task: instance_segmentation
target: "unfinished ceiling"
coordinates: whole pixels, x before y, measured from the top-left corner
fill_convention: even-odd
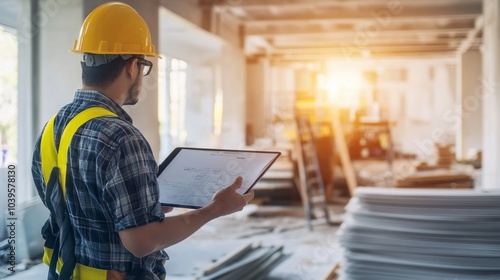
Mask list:
[[[240,25],[242,44],[248,57],[268,56],[274,60],[287,61],[307,61],[335,58],[422,57],[450,57],[470,49],[478,49],[481,43],[483,21],[482,10],[482,0],[218,0],[200,0],[201,5],[211,5],[213,14],[216,18],[229,17],[236,18]]]

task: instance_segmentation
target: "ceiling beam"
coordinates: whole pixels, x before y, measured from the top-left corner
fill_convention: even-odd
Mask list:
[[[361,47],[372,44],[402,44],[413,43],[415,42],[420,44],[427,43],[432,43],[437,40],[449,39],[454,44],[456,40],[465,40],[467,36],[467,33],[444,34],[445,33],[427,34],[406,33],[402,32],[396,35],[395,33],[389,34],[381,33],[376,36],[360,36],[358,37],[354,35],[340,36],[334,34],[327,36],[326,35],[313,37],[312,36],[294,37],[295,38],[287,37],[277,37],[267,40],[276,47],[304,46],[313,45],[325,45],[340,44],[348,46],[354,46]]]
[[[471,18],[466,20],[454,20],[446,21],[446,23],[440,23],[436,21],[416,22],[392,22],[389,24],[384,26],[380,26],[375,23],[368,21],[359,22],[352,24],[330,24],[326,23],[318,24],[305,24],[299,20],[295,24],[285,25],[258,26],[254,25],[246,26],[244,30],[245,35],[254,35],[271,36],[283,34],[311,33],[334,32],[373,32],[382,29],[386,31],[395,30],[403,30],[436,29],[460,29],[464,28],[469,29],[474,29],[478,25],[476,24],[477,18]]]
[[[314,54],[300,55],[292,55],[272,56],[271,60],[275,62],[278,61],[297,62],[320,61],[330,60],[337,59],[344,59],[348,61],[352,59],[358,59],[362,58],[366,59],[370,58],[417,58],[415,57],[424,58],[452,58],[456,57],[456,51],[440,52],[436,52],[432,51],[430,52],[395,52],[375,53],[371,53],[367,56],[360,53],[352,56],[347,56],[343,53],[322,54],[312,55]]]
[[[416,29],[409,28],[411,29],[395,29],[387,30],[383,29],[372,31],[368,30],[368,32],[359,31],[353,30],[341,30],[320,32],[316,32],[298,31],[287,33],[270,33],[246,34],[249,35],[255,35],[267,38],[285,37],[290,38],[298,38],[306,40],[307,38],[324,36],[333,37],[353,37],[363,35],[372,37],[373,36],[381,36],[379,35],[394,36],[405,35],[410,32],[414,34],[411,35],[420,34],[467,34],[475,29],[471,28],[454,28],[432,29],[422,29],[414,28]]]
[[[443,44],[460,45],[464,38],[439,38],[431,40],[425,41],[418,38],[415,37],[411,38],[377,38],[377,40],[361,45],[366,46],[381,44],[401,45],[412,44]],[[350,46],[354,47],[354,44],[349,44],[346,42],[340,42],[337,40],[333,40],[324,38],[326,39],[321,40],[309,41],[295,41],[290,43],[279,41],[273,41],[274,48],[281,48],[300,47],[304,48],[311,47],[315,47],[319,46],[323,47]],[[479,43],[481,39],[477,37],[475,43]]]
[[[470,48],[476,40],[476,38],[480,33],[483,29],[484,25],[484,16],[479,16],[481,17],[478,17],[475,23],[475,28],[468,33],[466,40],[464,40],[458,49],[459,54],[464,54],[466,51],[470,49]]]
[[[447,45],[406,45],[402,46],[384,45],[376,45],[374,46],[365,47],[361,48],[357,48],[356,52],[364,52],[368,51],[373,52],[404,52],[427,51],[453,51],[456,49],[454,47]],[[299,48],[277,49],[272,50],[272,54],[286,54],[290,55],[311,54],[324,54],[335,53],[340,52],[345,53],[346,49],[340,46],[338,47],[332,47],[324,48],[326,47],[310,48]]]
[[[394,42],[390,40],[382,41],[375,42],[363,45],[362,47],[392,46],[398,47],[409,46],[407,45],[424,46],[428,45],[435,46],[458,46],[464,40],[458,39],[437,39],[430,42],[410,41],[412,40]],[[311,48],[334,48],[343,47],[346,45],[342,42],[338,42],[327,44],[317,44],[316,42],[312,42],[309,44],[304,44],[300,45],[298,44],[294,44],[287,46],[276,46],[275,44],[275,49],[282,50],[306,49]],[[476,41],[471,44],[477,44],[481,42],[480,38],[476,38]]]
[[[390,1],[384,0],[350,0],[346,1],[326,0],[292,0],[294,1],[286,0],[231,0],[223,1],[203,0],[199,2],[202,5],[223,5],[231,7],[241,7],[248,10],[260,10],[269,8],[271,6],[280,6],[290,8],[306,8],[312,6],[319,7],[323,6],[342,7],[365,7],[386,6],[390,5]],[[397,3],[408,7],[418,5],[434,6],[451,5],[476,4],[482,5],[482,0],[420,0],[416,1],[412,0],[399,0]]]
[[[252,19],[244,20],[243,24],[247,26],[254,25],[287,25],[298,24],[302,25],[311,24],[359,24],[365,22],[377,22],[377,18],[355,15],[350,16],[352,17],[311,17],[300,19],[300,18],[264,19]],[[444,22],[452,20],[473,20],[482,15],[482,12],[476,13],[447,14],[433,15],[424,15],[426,14],[419,15],[403,16],[401,15],[390,17],[390,23],[395,22],[407,22],[412,23],[419,22],[440,21]]]
[[[482,6],[472,2],[470,4],[441,6],[424,6],[416,1],[419,5],[415,5],[410,8],[406,7],[402,4],[398,9],[381,7],[366,7],[355,9],[321,8],[314,9],[313,11],[297,9],[286,12],[286,6],[280,7],[281,13],[259,13],[259,20],[277,21],[291,18],[299,20],[326,19],[339,19],[360,18],[377,20],[382,21],[389,21],[394,18],[403,17],[439,16],[448,15],[459,15],[482,14]]]

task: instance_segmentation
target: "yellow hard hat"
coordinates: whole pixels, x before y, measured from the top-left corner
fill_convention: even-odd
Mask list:
[[[70,51],[78,53],[103,54],[133,54],[149,56],[160,57],[155,51],[155,47],[152,43],[149,28],[144,20],[135,9],[128,5],[120,2],[108,2],[97,7],[88,15],[84,21],[80,31],[79,38],[75,41],[74,48]]]

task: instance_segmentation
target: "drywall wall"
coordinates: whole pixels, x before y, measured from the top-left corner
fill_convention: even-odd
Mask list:
[[[240,147],[244,145],[245,107],[245,60],[242,51],[233,47],[226,42],[214,35],[209,33],[165,8],[160,8],[160,53],[170,57],[181,59],[187,62],[187,71],[188,75],[186,109],[185,119],[187,136],[185,144],[194,146],[215,147]],[[218,91],[223,95],[222,102],[223,114],[220,132],[215,131],[214,115],[215,97]]]

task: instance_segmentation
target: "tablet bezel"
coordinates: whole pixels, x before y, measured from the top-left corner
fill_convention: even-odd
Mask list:
[[[176,147],[167,157],[159,166],[159,170],[157,176],[158,178],[166,168],[180,152],[182,150],[191,150],[214,151],[232,152],[255,153],[260,153],[275,154],[274,158],[270,161],[266,168],[260,173],[258,177],[251,185],[245,193],[245,194],[252,190],[257,183],[282,154],[282,153],[278,151],[262,150],[254,150],[232,149],[222,149],[210,148],[188,147]],[[161,206],[177,207],[181,208],[198,209],[205,206],[198,206],[179,204],[167,203],[163,203],[160,201]],[[161,192],[161,188],[159,191]]]

